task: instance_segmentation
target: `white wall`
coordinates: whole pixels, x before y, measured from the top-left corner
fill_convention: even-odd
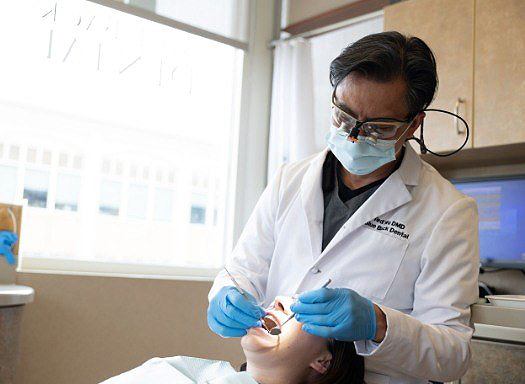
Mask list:
[[[365,21],[359,22],[348,27],[316,37],[311,39],[312,47],[313,80],[314,84],[314,110],[316,135],[315,140],[317,148],[320,150],[325,147],[325,136],[330,127],[331,99],[332,88],[329,79],[329,67],[332,60],[337,57],[344,48],[352,43],[369,34],[376,33],[383,31],[383,18],[382,15]]]

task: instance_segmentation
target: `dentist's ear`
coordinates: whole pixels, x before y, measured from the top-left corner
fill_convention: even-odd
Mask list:
[[[320,374],[322,375],[326,373],[330,365],[332,359],[332,355],[329,351],[325,351],[322,355],[317,357],[310,365],[310,367]]]
[[[426,116],[425,112],[420,112],[415,118],[410,128],[407,133],[407,137],[412,137],[414,133],[421,125],[423,121]]]

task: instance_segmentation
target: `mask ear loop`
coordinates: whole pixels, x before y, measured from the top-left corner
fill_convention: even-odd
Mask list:
[[[460,116],[451,112],[445,110],[437,109],[426,109],[421,112],[429,111],[433,111],[440,112],[454,116],[462,121],[462,122],[466,127],[466,136],[464,141],[462,145],[457,149],[451,152],[443,154],[437,153],[432,151],[426,146],[424,142],[423,132],[424,120],[421,124],[420,134],[420,138],[412,137],[407,139],[406,141],[413,140],[417,142],[420,146],[421,152],[422,154],[426,154],[427,152],[439,157],[447,157],[453,155],[457,153],[462,149],[463,149],[468,142],[469,137],[470,133],[469,127],[466,121]]]

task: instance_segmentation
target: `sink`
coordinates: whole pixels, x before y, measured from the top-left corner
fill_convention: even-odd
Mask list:
[[[0,285],[0,307],[23,305],[32,302],[34,298],[34,289],[30,287],[11,284],[13,285]]]

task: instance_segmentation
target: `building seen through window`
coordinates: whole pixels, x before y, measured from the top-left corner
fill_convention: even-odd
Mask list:
[[[69,211],[78,211],[78,204],[79,196],[81,188],[81,176],[79,175],[58,174],[57,179],[55,206],[55,209]]]
[[[44,208],[47,206],[49,183],[49,171],[43,171],[30,169],[26,169],[25,174],[25,181],[24,185],[23,198],[27,200],[29,206],[33,207],[37,207]]]

